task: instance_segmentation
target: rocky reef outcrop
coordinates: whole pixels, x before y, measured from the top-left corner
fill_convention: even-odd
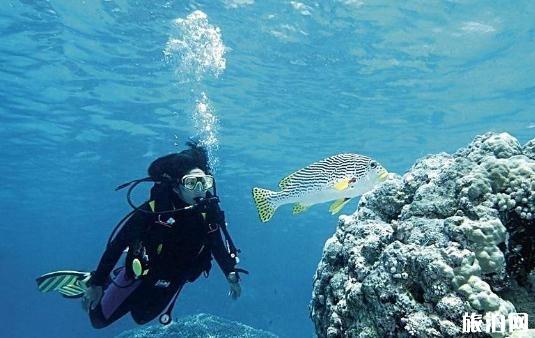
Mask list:
[[[166,326],[156,325],[131,330],[124,332],[115,338],[197,338],[206,337],[229,338],[239,337],[250,338],[276,338],[277,336],[266,331],[256,329],[238,322],[228,320],[215,316],[201,313],[196,315],[188,316],[177,320]]]
[[[327,242],[314,279],[313,297],[310,308],[317,334],[321,337],[485,337],[488,326],[482,324],[483,333],[462,334],[462,318],[465,313],[475,313],[483,316],[502,315],[506,317],[511,313],[529,313],[531,329],[535,327],[535,173],[535,139],[522,146],[508,133],[488,133],[474,139],[472,143],[452,155],[444,153],[428,156],[420,160],[403,176],[395,175],[362,198],[354,215],[341,215],[336,232]],[[501,327],[506,333],[494,333],[493,337],[506,336],[509,327]]]

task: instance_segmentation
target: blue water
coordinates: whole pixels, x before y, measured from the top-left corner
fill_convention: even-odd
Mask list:
[[[1,200],[0,249],[2,304],[0,311],[3,337],[110,337],[135,325],[128,317],[101,332],[92,329],[78,302],[36,292],[34,277],[55,269],[94,270],[113,225],[129,210],[122,193],[114,192],[115,185],[145,175],[147,166],[156,157],[180,149],[189,136],[199,135],[210,148],[222,201],[236,243],[242,250],[242,266],[252,271],[244,280],[241,300],[234,302],[226,296],[226,282],[216,267],[209,278],[186,286],[174,310],[176,316],[207,312],[277,333],[284,337],[312,337],[314,328],[307,314],[314,274],[325,240],[335,231],[337,218],[327,212],[328,205],[315,206],[301,216],[292,216],[290,206],[282,207],[268,224],[260,224],[249,192],[254,185],[274,189],[281,177],[314,161],[345,151],[373,156],[388,169],[402,174],[416,159],[432,152],[452,152],[468,143],[475,135],[488,131],[508,131],[523,143],[535,136],[535,67],[535,1],[412,1],[408,4],[391,1],[348,0],[307,2],[246,0],[202,1],[115,0],[89,1],[3,1],[0,10],[0,114]],[[356,209],[355,201],[344,210],[348,214]],[[135,195],[141,203],[146,189]]]

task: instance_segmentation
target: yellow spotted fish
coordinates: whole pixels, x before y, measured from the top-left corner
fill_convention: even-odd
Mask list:
[[[332,156],[312,164],[295,172],[284,178],[279,183],[280,191],[273,191],[256,187],[251,191],[262,222],[266,222],[270,220],[279,206],[293,203],[293,214],[300,214],[312,205],[335,200],[329,209],[332,215],[337,213],[353,198],[361,195],[371,190],[379,183],[385,180],[388,176],[388,172],[377,162],[366,156],[349,153],[345,153]]]

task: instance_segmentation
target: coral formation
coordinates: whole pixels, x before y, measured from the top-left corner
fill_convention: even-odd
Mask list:
[[[157,325],[150,326],[143,328],[126,331],[115,338],[172,338],[172,337],[181,338],[211,337],[226,338],[240,337],[251,338],[276,338],[277,336],[269,332],[256,329],[240,323],[227,320],[211,315],[203,313],[185,317],[173,322],[167,326]]]
[[[535,139],[522,147],[515,138],[506,133],[488,133],[474,139],[471,144],[452,155],[444,153],[428,156],[418,161],[403,177],[395,175],[372,191],[361,198],[357,212],[349,216],[341,215],[336,233],[325,244],[323,256],[315,275],[311,314],[319,337],[457,337],[462,335],[463,314],[479,314],[486,318],[514,313],[528,313],[531,321],[535,318]],[[471,336],[489,336],[484,332],[491,329],[483,320],[482,333],[476,333]],[[493,333],[494,337],[506,336],[509,327],[498,327],[506,333]]]

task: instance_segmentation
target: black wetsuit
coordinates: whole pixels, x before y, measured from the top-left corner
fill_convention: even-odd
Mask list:
[[[129,254],[136,247],[144,247],[148,256],[148,273],[141,277],[141,283],[108,319],[102,313],[101,303],[89,313],[92,325],[97,328],[105,327],[129,312],[137,323],[142,324],[149,322],[162,312],[186,282],[191,282],[198,278],[202,273],[210,271],[212,255],[226,276],[234,270],[236,262],[228,252],[222,237],[215,212],[211,211],[203,214],[200,210],[195,209],[167,214],[153,214],[135,211],[118,232],[109,244],[101,259],[97,269],[93,274],[90,284],[106,287],[111,281],[109,276],[124,250],[129,247]],[[185,207],[185,203],[177,198],[172,201],[173,210]],[[124,265],[130,274],[131,258],[128,254]],[[147,201],[141,208],[145,210],[151,209]],[[156,205],[156,211],[162,211]]]

